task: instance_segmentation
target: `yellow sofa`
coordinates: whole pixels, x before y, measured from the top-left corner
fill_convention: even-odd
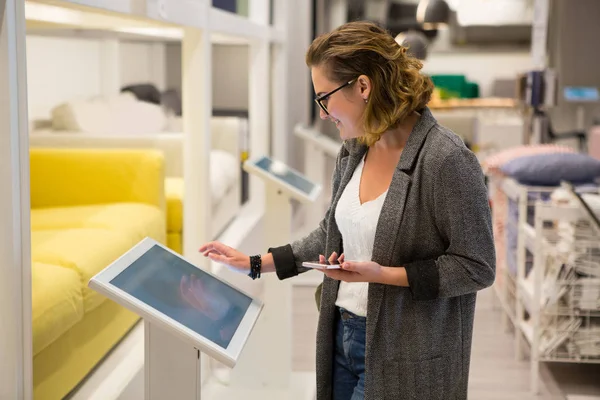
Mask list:
[[[183,254],[183,209],[184,187],[184,182],[183,178],[177,177],[167,177],[165,181],[165,190],[167,209],[167,244],[169,248],[178,253]]]
[[[31,149],[30,156],[31,194],[31,212],[34,399],[39,400],[61,399],[77,386],[138,320],[137,316],[88,288],[88,280],[146,236],[166,244],[164,162],[162,153],[151,150],[86,150],[64,149]]]
[[[83,133],[76,131],[65,131],[46,129],[30,130],[29,142],[31,147],[40,148],[95,149],[154,149],[162,151],[165,158],[165,189],[167,217],[167,246],[177,252],[182,253],[184,228],[183,215],[184,182],[183,177],[183,153],[185,138],[181,118],[170,119],[170,132],[161,132],[146,134]],[[227,183],[228,188],[221,196],[212,199],[211,210],[212,225],[210,237],[215,238],[222,233],[237,214],[242,204],[242,173],[239,162],[243,150],[241,145],[248,134],[247,118],[213,116],[210,121],[211,143],[211,156],[210,163],[211,185],[214,180],[213,175],[219,176],[218,181]],[[231,168],[231,160],[224,160],[224,155],[230,155],[235,166]],[[51,125],[51,122],[36,121],[36,125]],[[219,193],[220,189],[212,186],[212,193]]]

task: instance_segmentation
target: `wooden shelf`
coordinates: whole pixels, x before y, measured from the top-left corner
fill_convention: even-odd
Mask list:
[[[515,108],[518,104],[515,99],[507,98],[486,98],[464,99],[460,99],[449,99],[445,100],[437,99],[432,99],[427,106],[433,110],[442,109],[468,109],[472,108],[479,109],[487,109],[491,108],[498,109],[510,109]]]

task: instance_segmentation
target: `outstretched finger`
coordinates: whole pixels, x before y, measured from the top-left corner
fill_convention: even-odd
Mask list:
[[[226,254],[223,254],[214,249],[210,249],[205,252],[202,254],[206,257],[207,257],[211,254],[215,254],[224,255]]]
[[[214,250],[220,253],[227,253],[230,249],[230,248],[222,243],[215,241],[214,241],[202,246],[198,251],[205,252],[209,250]]]
[[[198,250],[199,252],[204,253],[210,249],[212,249],[214,245],[215,242],[210,242],[203,244]]]

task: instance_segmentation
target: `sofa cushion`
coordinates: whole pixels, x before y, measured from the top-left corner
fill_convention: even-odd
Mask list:
[[[159,208],[141,203],[119,203],[115,204],[31,209],[32,237],[32,261],[47,263],[69,268],[79,273],[84,308],[85,312],[92,310],[105,301],[105,297],[87,287],[88,280],[119,257],[145,237],[150,237],[162,243],[166,241],[166,234],[164,216]]]
[[[110,264],[136,244],[137,240],[123,232],[113,230],[94,228],[81,228],[77,229],[47,230],[32,231],[32,261],[53,264],[68,268],[78,273],[80,282],[83,299],[84,311],[89,312],[104,302],[106,298],[86,286],[92,277]]]
[[[76,271],[56,265],[34,262],[32,266],[32,320],[33,354],[36,355],[82,319],[84,315],[84,311],[80,276]]]
[[[132,237],[134,241],[139,241],[146,237],[151,237],[161,242],[165,240],[166,231],[164,217],[158,207],[142,203],[116,203],[112,204],[44,208],[31,209],[31,224],[32,230],[52,230],[86,228],[96,228],[114,230],[124,233]]]
[[[165,179],[165,191],[167,207],[167,232],[172,233],[181,233],[183,229],[183,207],[184,185],[183,178],[171,177]]]

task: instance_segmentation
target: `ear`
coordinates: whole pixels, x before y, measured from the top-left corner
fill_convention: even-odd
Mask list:
[[[367,100],[369,97],[370,93],[372,89],[372,83],[369,77],[365,75],[360,75],[357,79],[357,87],[358,87],[360,91],[360,96],[364,99],[362,100]]]

